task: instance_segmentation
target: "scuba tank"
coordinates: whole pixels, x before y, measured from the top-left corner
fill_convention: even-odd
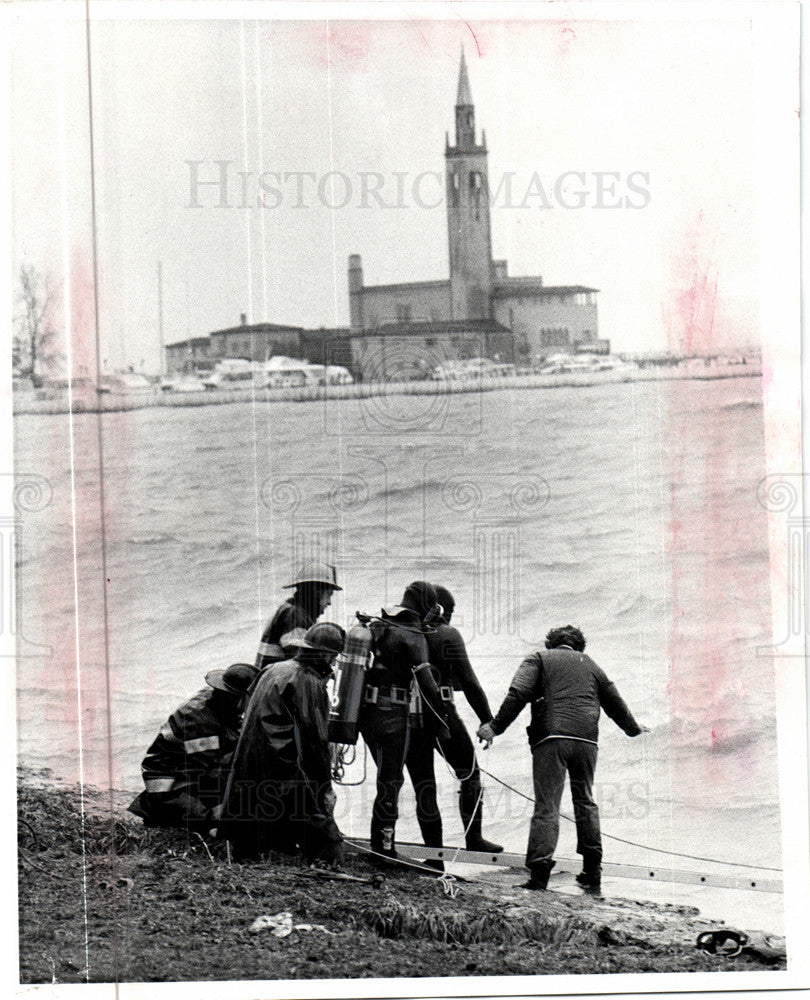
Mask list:
[[[372,634],[367,624],[361,619],[347,634],[343,652],[337,657],[335,691],[330,710],[328,729],[328,738],[330,743],[356,745],[359,732],[359,717],[365,686],[365,674],[371,650]]]

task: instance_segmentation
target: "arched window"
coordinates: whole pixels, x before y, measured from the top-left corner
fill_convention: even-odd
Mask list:
[[[482,176],[480,172],[476,171],[471,171],[469,177],[470,199],[476,220],[480,220],[480,203],[482,191]]]

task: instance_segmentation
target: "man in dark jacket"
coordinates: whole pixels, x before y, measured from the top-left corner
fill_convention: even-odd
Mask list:
[[[199,832],[216,825],[217,808],[222,799],[234,749],[237,743],[240,719],[248,688],[256,675],[255,667],[247,664],[234,664],[227,668],[210,671],[205,678],[208,686],[178,708],[169,718],[149,748],[141,766],[145,789],[128,808],[144,820],[145,825],[178,827]]]
[[[293,595],[281,604],[265,627],[261,639],[255,663],[257,669],[263,669],[268,663],[281,661],[294,656],[299,644],[305,633],[324,612],[331,602],[333,593],[342,589],[337,583],[335,566],[313,561],[301,565],[294,579],[282,589],[294,589]]]
[[[442,847],[442,824],[437,802],[433,756],[433,741],[438,733],[446,733],[443,704],[430,667],[424,624],[438,614],[435,590],[428,582],[417,581],[406,588],[399,605],[383,610],[380,619],[372,622],[373,654],[359,720],[360,730],[377,767],[377,790],[371,820],[371,849],[378,855],[396,857],[395,828],[398,817],[398,798],[404,780],[403,773],[406,766],[416,793],[417,817],[425,845]],[[412,709],[417,703],[421,698],[421,719]]]
[[[482,724],[493,720],[487,697],[481,686],[470,662],[462,636],[450,623],[455,607],[453,595],[443,586],[433,585],[443,613],[433,630],[426,633],[430,662],[437,671],[441,695],[444,702],[449,733],[448,737],[437,741],[440,752],[461,782],[459,808],[465,832],[467,850],[494,853],[503,851],[503,846],[484,839],[482,835],[482,793],[479,769],[473,744],[468,732],[455,707],[453,692],[461,690]]]
[[[524,888],[544,890],[547,886],[559,833],[559,811],[567,771],[569,776],[577,830],[577,852],[583,857],[583,869],[576,879],[585,889],[600,890],[602,850],[598,808],[591,794],[597,757],[598,723],[601,708],[630,737],[650,731],[637,723],[615,686],[596,663],[584,653],[585,638],[579,629],[570,625],[548,631],[545,652],[533,653],[522,662],[495,719],[479,728],[477,735],[489,748],[495,736],[507,728],[527,703],[531,702],[531,722],[528,732],[533,758],[535,806],[530,828],[526,859],[531,878]]]
[[[230,840],[236,860],[256,860],[269,850],[294,854],[298,846],[308,862],[320,860],[334,864],[341,859],[342,839],[334,818],[335,795],[331,783],[331,764],[328,740],[329,701],[325,685],[332,674],[331,665],[344,646],[344,630],[333,623],[320,623],[309,629],[300,641],[294,659],[271,664],[260,674],[248,704],[222,810],[219,834]]]

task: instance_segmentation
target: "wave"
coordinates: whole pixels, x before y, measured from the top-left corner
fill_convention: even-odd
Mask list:
[[[175,618],[181,624],[193,624],[198,620],[202,622],[209,623],[213,620],[221,619],[223,615],[229,611],[238,611],[239,607],[237,603],[231,600],[223,600],[222,602],[205,606],[186,608],[176,613]]]
[[[393,486],[381,492],[380,496],[390,499],[403,500],[407,499],[413,496],[417,496],[436,484],[432,483],[417,482],[406,486]]]
[[[663,615],[666,609],[665,602],[643,593],[637,594],[617,595],[617,604],[613,610],[613,614],[618,617],[659,616]]]
[[[135,534],[127,540],[128,544],[137,545],[156,545],[171,542],[177,542],[177,537],[167,532],[153,532],[143,531]]]
[[[725,733],[715,728],[710,731],[708,744],[706,748],[707,752],[714,755],[734,754],[759,744],[761,738],[759,730],[749,727],[731,732]]]
[[[200,637],[194,641],[186,642],[182,648],[186,650],[195,650],[201,647],[212,646],[216,644],[220,646],[224,651],[223,656],[235,656],[233,649],[238,639],[234,632],[211,632]]]
[[[737,754],[756,747],[770,744],[772,740],[772,727],[768,719],[757,719],[752,712],[742,707],[739,717],[732,717],[707,713],[703,719],[675,716],[669,724],[663,723],[657,731],[667,734],[674,753],[692,753],[696,751],[719,757]]]
[[[219,452],[231,449],[231,444],[227,443],[223,443],[221,444],[210,444],[198,445],[195,450],[195,454]]]
[[[243,547],[236,542],[229,539],[223,539],[211,547],[213,551],[222,552],[234,551]]]
[[[724,411],[735,410],[739,410],[762,409],[762,400],[738,399],[724,402],[719,405],[719,409]]]

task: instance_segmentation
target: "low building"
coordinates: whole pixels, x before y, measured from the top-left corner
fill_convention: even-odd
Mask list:
[[[512,332],[493,320],[472,319],[424,322],[384,324],[374,329],[353,332],[351,337],[353,372],[364,381],[405,381],[429,378],[436,367],[457,360],[484,357],[505,363],[514,363],[514,340]]]
[[[209,336],[191,338],[166,345],[164,349],[165,353],[166,369],[168,373],[188,373],[212,367],[214,362],[211,357],[211,341]]]
[[[539,358],[562,351],[576,352],[580,350],[591,349],[579,345],[608,344],[604,353],[609,353],[609,342],[598,339],[597,289],[581,285],[545,286],[540,277],[508,277],[506,261],[495,261],[496,280],[492,292],[493,317],[514,332],[519,362]],[[602,351],[600,347],[593,347],[594,354]]]
[[[350,370],[354,375],[351,339],[351,329],[347,327],[329,328],[322,327],[317,329],[305,329],[300,332],[300,356],[306,358],[313,364],[342,366]]]
[[[303,327],[269,323],[248,324],[246,317],[243,313],[238,326],[215,331],[205,336],[191,338],[165,345],[166,367],[169,374],[211,370],[219,359],[226,358],[242,359],[254,362],[263,362],[276,355],[300,356]]]
[[[211,356],[215,358],[240,358],[254,362],[263,362],[276,355],[300,356],[302,327],[270,323],[246,324],[244,315],[240,326],[217,331],[210,334],[211,348]]]

